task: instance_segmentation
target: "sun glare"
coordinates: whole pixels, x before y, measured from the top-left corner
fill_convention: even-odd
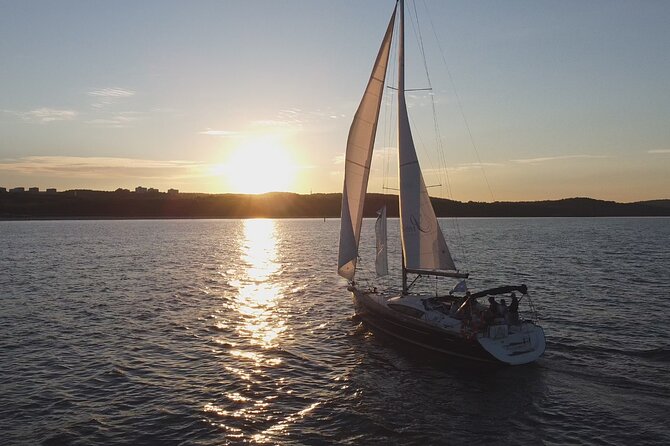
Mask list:
[[[278,137],[272,136],[261,136],[243,142],[231,152],[223,163],[217,170],[222,174],[222,178],[226,191],[240,193],[257,194],[276,191],[289,191],[294,185],[298,168],[292,154]]]
[[[244,336],[250,336],[254,343],[267,347],[271,346],[276,339],[286,328],[284,322],[279,313],[274,311],[278,301],[283,297],[281,285],[273,277],[281,269],[277,257],[277,229],[274,220],[256,219],[244,220],[244,230],[246,238],[242,247],[243,253],[241,260],[247,265],[247,269],[239,282],[230,282],[238,288],[238,310],[245,323],[241,326],[241,331]]]

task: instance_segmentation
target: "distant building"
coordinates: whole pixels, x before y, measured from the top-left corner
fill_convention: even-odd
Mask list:
[[[7,191],[8,190],[4,187],[0,187],[0,193],[6,193]]]
[[[146,187],[138,186],[135,188],[135,192],[138,193],[147,193],[148,189]]]
[[[168,189],[167,193],[170,195],[175,195],[179,193],[179,191],[180,190],[171,188],[169,189]]]
[[[159,190],[156,188],[148,188],[147,192],[150,193],[159,193]]]
[[[57,189],[55,188],[47,188],[46,191],[46,193],[51,194],[55,194],[57,193]]]
[[[30,193],[39,193],[39,187],[30,187],[29,190]]]
[[[17,187],[10,189],[10,192],[15,193],[20,193],[25,192],[25,188],[23,187]]]

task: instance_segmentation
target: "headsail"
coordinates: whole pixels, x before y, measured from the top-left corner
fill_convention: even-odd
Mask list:
[[[376,244],[376,259],[375,263],[377,276],[383,276],[388,275],[387,225],[387,219],[386,204],[377,212],[378,217],[375,224]]]
[[[342,199],[340,240],[338,264],[338,274],[352,281],[354,279],[363,214],[363,206],[367,187],[380,107],[384,86],[395,19],[396,8],[393,13],[378,54],[365,92],[350,128],[347,144],[345,166],[345,175]]]
[[[455,265],[434,212],[420,168],[410,128],[405,97],[404,60],[404,12],[401,6],[400,23],[398,89],[398,158],[400,189],[400,212],[402,245],[405,265],[406,269],[423,270],[456,270]]]

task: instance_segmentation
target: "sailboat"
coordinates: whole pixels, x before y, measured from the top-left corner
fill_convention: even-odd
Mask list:
[[[356,313],[366,326],[399,341],[420,347],[430,352],[481,361],[517,365],[533,362],[541,356],[546,348],[543,329],[532,320],[520,320],[516,311],[518,307],[517,291],[524,297],[528,294],[526,285],[507,285],[477,292],[424,294],[412,292],[412,287],[418,277],[433,276],[460,279],[460,286],[470,275],[457,269],[431,203],[413,141],[405,95],[404,0],[397,0],[365,91],[350,128],[346,150],[345,173],[342,200],[338,266],[338,274],[349,281],[348,289],[352,294]],[[394,291],[361,286],[355,280],[365,200],[380,109],[394,33],[396,34],[398,54],[397,94],[399,195],[402,277],[402,289]],[[377,240],[377,272],[384,271],[386,250],[386,209],[380,211],[376,226]],[[502,304],[496,301],[496,296],[509,297],[513,303],[508,314]],[[489,303],[488,307],[478,301],[487,296]],[[414,275],[414,281],[408,285],[409,275]],[[399,22],[396,28],[396,15]]]

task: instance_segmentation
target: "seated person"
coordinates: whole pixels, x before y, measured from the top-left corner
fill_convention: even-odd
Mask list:
[[[498,304],[493,296],[490,296],[488,300],[489,300],[489,307],[486,311],[484,317],[485,320],[488,325],[493,324],[498,312]]]

